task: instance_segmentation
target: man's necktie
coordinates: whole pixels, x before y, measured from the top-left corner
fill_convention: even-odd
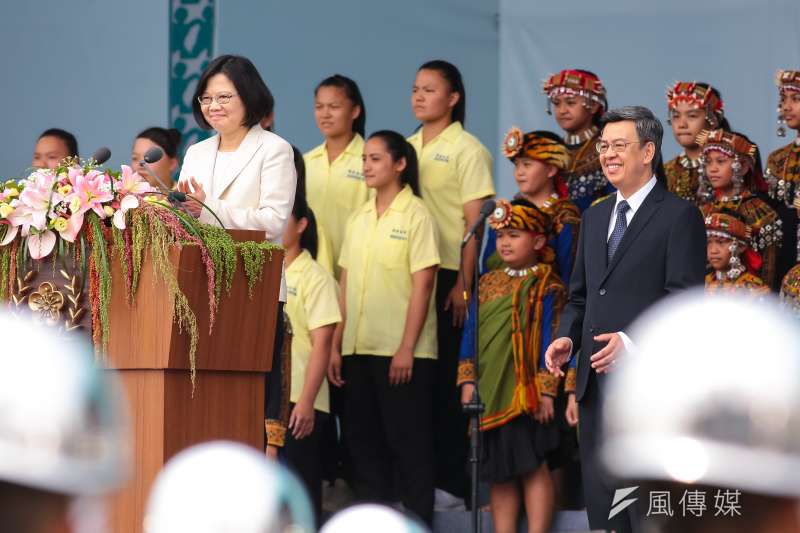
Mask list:
[[[607,259],[609,264],[610,264],[617,249],[624,236],[627,226],[626,213],[630,208],[629,204],[624,199],[616,206],[616,222],[607,244]]]

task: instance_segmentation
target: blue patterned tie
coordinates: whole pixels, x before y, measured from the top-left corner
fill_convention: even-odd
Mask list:
[[[627,228],[626,213],[630,207],[627,201],[623,200],[616,206],[616,222],[607,244],[607,259],[609,264],[610,264]]]

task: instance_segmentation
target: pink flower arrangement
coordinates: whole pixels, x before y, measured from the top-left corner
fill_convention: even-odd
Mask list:
[[[9,244],[18,234],[26,240],[30,258],[40,259],[49,255],[55,247],[58,237],[69,242],[74,242],[84,226],[84,218],[87,212],[93,212],[102,220],[110,218],[116,228],[125,229],[128,210],[139,207],[141,198],[153,190],[146,180],[127,165],[123,165],[120,173],[88,167],[71,166],[54,169],[38,169],[19,182],[6,182],[0,196],[0,228],[5,227],[0,246]]]

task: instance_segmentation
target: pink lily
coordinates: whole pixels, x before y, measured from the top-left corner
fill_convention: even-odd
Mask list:
[[[129,165],[121,165],[122,173],[120,180],[116,184],[116,191],[120,196],[131,195],[129,194],[140,195],[145,194],[153,190],[149,183],[139,174],[133,170]]]
[[[109,177],[99,171],[93,170],[84,175],[80,169],[70,169],[69,176],[74,190],[66,197],[67,202],[71,203],[77,198],[77,210],[73,210],[73,215],[78,214],[82,214],[91,209],[101,218],[106,217],[102,204],[110,201],[114,198],[111,190]]]

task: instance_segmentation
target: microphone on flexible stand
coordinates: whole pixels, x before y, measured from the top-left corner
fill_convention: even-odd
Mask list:
[[[483,225],[485,221],[493,212],[496,206],[496,202],[492,198],[484,201],[481,207],[479,216],[462,240],[461,246],[462,248],[474,237],[476,233]]]
[[[94,161],[94,164],[98,166],[103,164],[109,160],[111,156],[111,150],[107,147],[100,147],[89,157],[90,161]]]
[[[153,147],[145,152],[143,159],[139,161],[139,165],[144,168],[149,175],[157,182],[164,191],[168,192],[171,188],[163,182],[163,181],[158,175],[150,166],[150,164],[155,163],[163,157],[164,153],[162,149],[158,147]]]

